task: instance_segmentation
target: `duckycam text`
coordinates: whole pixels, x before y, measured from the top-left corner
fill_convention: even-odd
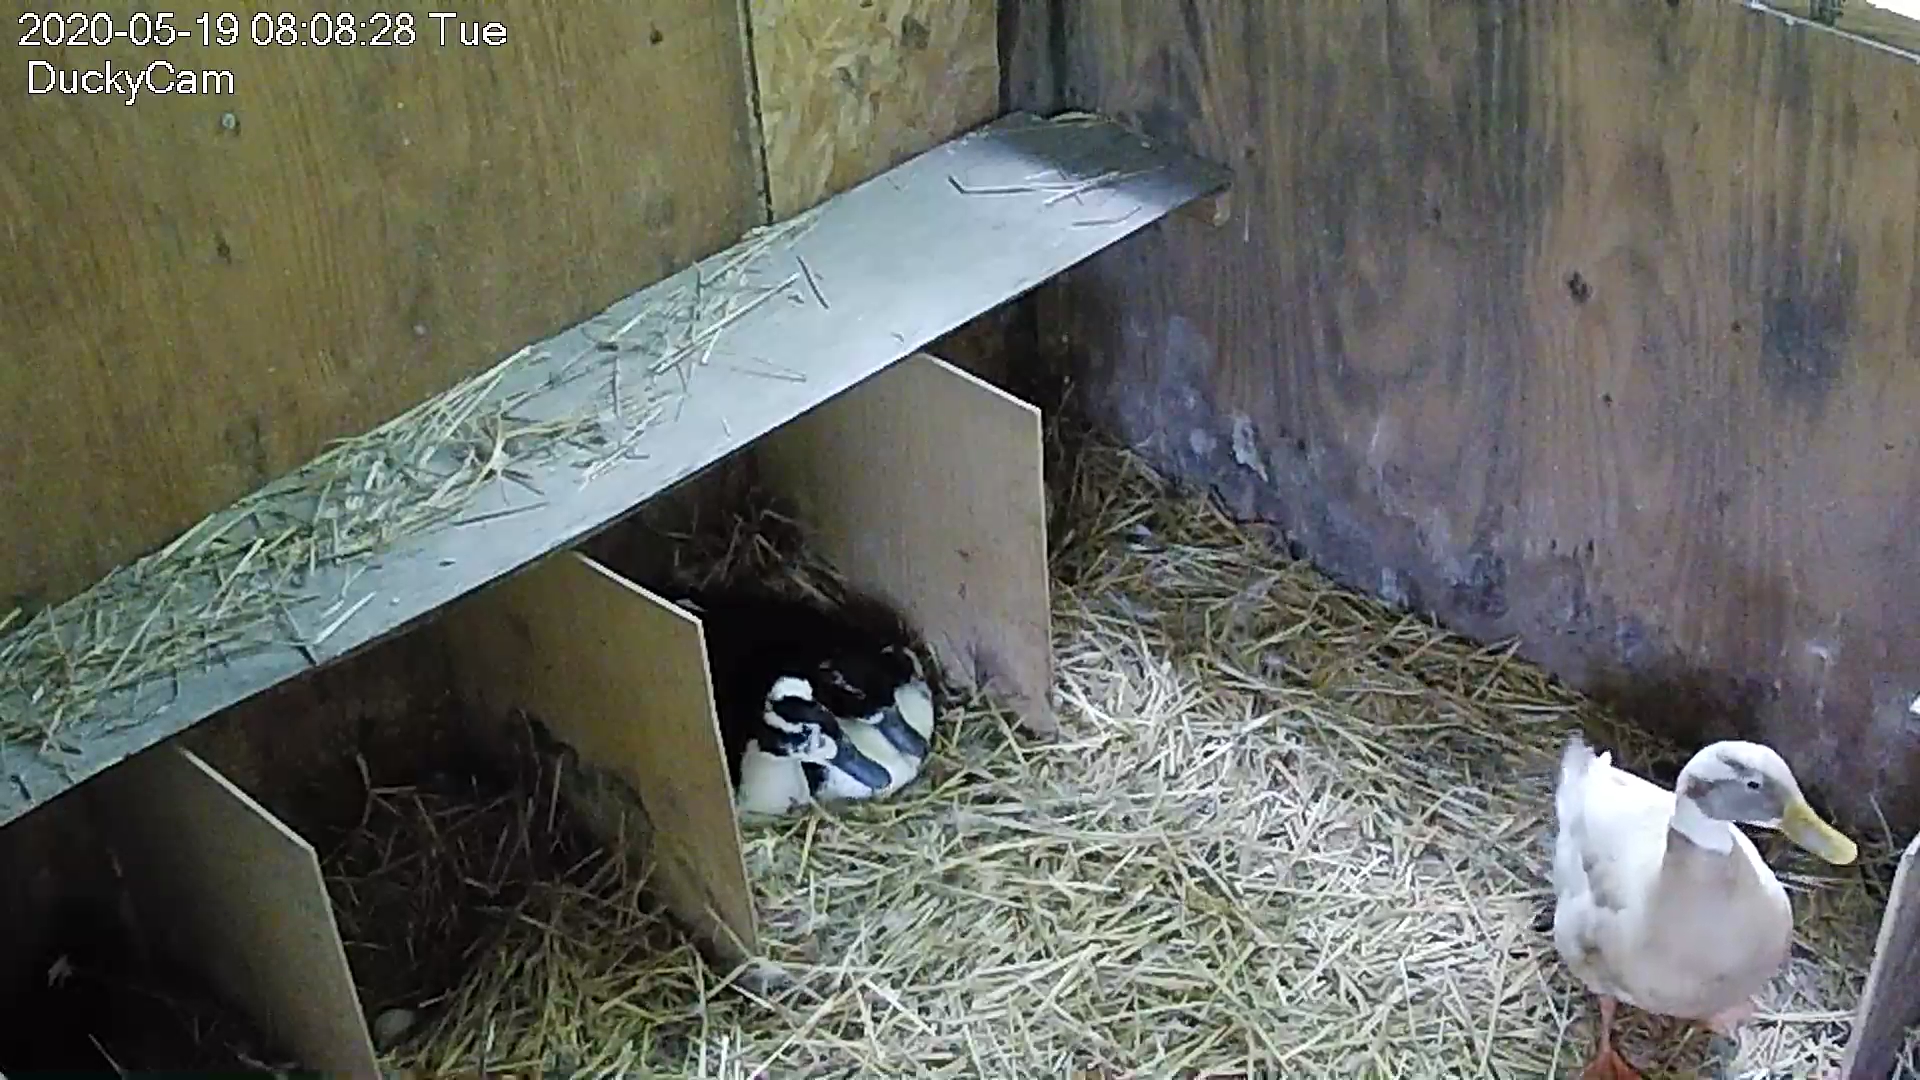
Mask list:
[[[96,67],[62,68],[48,61],[35,59],[28,62],[28,94],[33,95],[53,94],[72,95],[112,95],[121,98],[126,105],[133,106],[143,93],[162,95],[230,95],[234,93],[234,79],[231,71],[181,68],[165,60],[155,60],[143,66],[127,67],[107,61]]]

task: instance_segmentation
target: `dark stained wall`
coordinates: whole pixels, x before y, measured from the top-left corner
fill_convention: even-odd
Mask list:
[[[1524,652],[1683,740],[1743,731],[1786,753],[1808,788],[1853,821],[1920,827],[1920,723],[1906,713],[1920,683],[1920,66],[1886,50],[1728,2],[1595,4],[1555,1],[1242,4],[1228,0],[1006,0],[1001,31],[1009,107],[1098,109],[1232,165],[1234,218],[1221,229],[1174,221],[1096,260],[1041,296],[1039,323],[1106,424],[1179,475],[1212,483],[1237,510],[1284,524],[1311,558],[1349,583],[1421,609],[1478,638],[1522,637]]]

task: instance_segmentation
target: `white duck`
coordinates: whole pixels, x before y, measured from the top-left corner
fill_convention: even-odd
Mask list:
[[[1856,845],[1811,810],[1787,764],[1769,747],[1745,741],[1719,741],[1696,752],[1676,781],[1677,794],[1612,766],[1610,752],[1597,755],[1575,734],[1563,753],[1556,802],[1558,824],[1553,871],[1556,898],[1554,941],[1563,960],[1600,1002],[1598,1051],[1582,1073],[1585,1080],[1637,1080],[1639,1075],[1611,1045],[1611,1029],[1617,1004],[1705,1024],[1723,1042],[1753,1011],[1752,997],[1775,975],[1787,957],[1793,931],[1791,905],[1784,889],[1737,823],[1777,829],[1801,847],[1832,864],[1845,865],[1856,858]]]

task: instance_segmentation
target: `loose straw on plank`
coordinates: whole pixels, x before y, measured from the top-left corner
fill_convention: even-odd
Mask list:
[[[181,675],[261,647],[286,643],[310,651],[373,599],[349,584],[334,598],[317,597],[312,590],[322,570],[369,561],[399,542],[431,531],[477,523],[462,514],[480,494],[500,484],[523,489],[527,505],[546,497],[526,481],[525,465],[571,453],[590,481],[664,416],[666,398],[687,393],[689,369],[710,355],[722,331],[775,292],[795,289],[790,248],[816,220],[811,213],[749,234],[750,242],[646,305],[594,345],[557,363],[547,381],[530,389],[506,390],[529,364],[556,359],[526,348],[366,434],[339,441],[309,464],[197,523],[158,552],[120,568],[80,595],[23,620],[17,611],[0,618],[0,743],[19,743],[40,751],[70,748],[69,727],[98,717],[105,698],[134,687],[159,689],[146,703],[160,709]],[[534,421],[525,415],[553,390],[597,375],[620,400],[610,405],[590,400],[569,415]],[[291,612],[314,599],[331,599],[319,626],[299,627]],[[601,431],[605,416],[618,417],[622,431]]]

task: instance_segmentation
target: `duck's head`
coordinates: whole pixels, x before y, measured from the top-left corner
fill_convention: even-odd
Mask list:
[[[928,754],[934,716],[932,698],[921,661],[911,649],[901,645],[889,645],[876,650],[844,653],[820,662],[816,683],[823,703],[848,722],[865,724],[880,730],[900,752],[918,761]]]
[[[878,649],[843,650],[819,662],[814,683],[819,699],[837,714],[846,717],[861,717],[876,713],[892,704],[898,691],[904,688],[925,688],[926,682],[920,660],[910,649],[899,645],[889,645]]]
[[[767,696],[763,716],[764,733],[759,740],[759,748],[765,753],[838,770],[862,784],[879,790],[892,780],[886,769],[860,752],[844,734],[834,713],[815,700],[814,688],[808,680],[793,676],[783,676],[775,681]]]
[[[1707,818],[1778,830],[1799,846],[1829,863],[1846,866],[1858,856],[1854,842],[1822,819],[1808,804],[1791,770],[1778,753],[1761,744],[1737,740],[1717,742],[1700,750],[1682,771],[1676,793],[1692,802]]]
[[[901,684],[926,683],[926,678],[924,668],[917,654],[911,649],[903,645],[889,645],[880,650],[880,655],[895,679]]]

